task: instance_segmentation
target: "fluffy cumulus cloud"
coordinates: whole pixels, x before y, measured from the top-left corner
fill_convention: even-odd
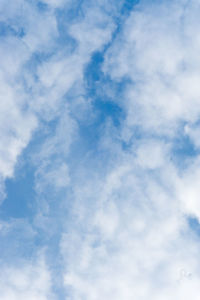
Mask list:
[[[154,1],[109,0],[99,1],[44,0],[34,1],[19,0],[12,3],[0,2],[0,47],[1,61],[0,76],[1,80],[0,127],[0,299],[41,299],[98,300],[102,299],[131,300],[176,300],[199,299],[200,273],[200,214],[199,187],[200,141],[199,118],[200,114],[199,61],[200,42],[199,37],[199,21],[200,5],[198,0]]]

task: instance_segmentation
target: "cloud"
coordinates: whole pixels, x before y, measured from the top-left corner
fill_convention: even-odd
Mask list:
[[[26,95],[17,78],[20,71],[20,69],[27,57],[27,52],[24,46],[14,38],[7,38],[2,45],[0,50],[2,59],[1,79],[1,86],[0,90],[1,94],[1,100],[0,111],[1,115],[0,128],[1,133],[0,152],[0,172],[1,176],[5,178],[13,175],[13,171],[17,158],[28,142],[37,125],[37,120],[33,113],[28,109],[25,108],[26,104]],[[14,46],[15,52],[11,51]],[[19,59],[15,57],[19,55]]]
[[[33,299],[31,300],[38,299],[42,300],[47,298],[53,299],[50,290],[51,281],[49,272],[44,262],[41,259],[36,262],[24,265],[19,267],[15,267],[11,266],[12,267],[1,268],[1,272],[0,276],[1,280],[0,288],[1,296],[2,300],[6,300],[11,299],[9,300],[22,299]]]
[[[123,9],[127,3],[120,1],[114,5],[108,1],[83,1],[79,2],[46,0],[42,2],[19,1],[7,6],[4,0],[0,5],[0,10],[5,12],[1,18],[5,29],[1,36],[0,54],[2,58],[1,85],[2,100],[0,104],[0,200],[6,197],[5,180],[13,176],[19,157],[24,157],[26,168],[31,168],[35,193],[34,203],[36,208],[32,215],[20,220],[8,219],[0,222],[2,270],[0,289],[2,299],[56,299],[60,298],[73,300],[130,299],[197,299],[200,281],[199,264],[199,241],[195,231],[188,221],[191,216],[198,222],[200,215],[198,182],[199,178],[199,138],[198,120],[200,112],[199,67],[199,3],[194,0],[187,6],[187,1],[161,2],[142,1],[130,7],[130,11]],[[185,149],[189,143],[193,150],[193,155]]]
[[[198,63],[198,35],[192,32],[193,49],[191,45],[191,39],[188,34],[191,23],[190,17],[194,9],[200,9],[194,1],[191,8],[179,2],[170,3],[156,3],[149,5],[145,2],[141,2],[126,21],[123,28],[105,55],[104,73],[118,84],[126,78],[128,83],[122,98],[112,98],[126,113],[126,118],[122,121],[118,130],[121,140],[128,144],[127,149],[122,147],[120,152],[112,129],[102,133],[100,146],[102,150],[102,143],[106,141],[103,147],[107,154],[106,158],[102,155],[102,165],[106,161],[108,165],[98,178],[98,171],[93,171],[94,175],[82,181],[80,186],[74,185],[74,218],[76,219],[63,236],[61,244],[61,251],[66,265],[64,281],[71,294],[71,299],[109,299],[113,297],[117,299],[170,299],[186,299],[192,295],[194,299],[198,298],[198,287],[200,278],[198,254],[200,246],[187,221],[188,214],[199,218],[198,195],[198,156],[193,157],[193,164],[182,170],[175,162],[173,148],[180,134],[184,137],[189,133],[194,141],[193,126],[198,120],[199,112],[199,89],[197,84],[199,77],[196,67]],[[183,131],[185,124],[190,126],[188,132]],[[192,276],[182,276],[183,272]],[[136,129],[141,133],[136,136]],[[108,149],[114,150],[111,155]]]
[[[2,1],[1,8],[4,12],[2,19],[6,26],[10,26],[11,30],[1,36],[2,43],[0,48],[1,60],[1,103],[0,107],[1,117],[0,127],[1,135],[0,151],[1,155],[0,166],[0,174],[4,178],[13,176],[14,167],[20,154],[30,141],[32,134],[37,127],[38,122],[37,117],[31,107],[31,102],[29,98],[33,96],[28,92],[24,83],[25,66],[31,58],[34,51],[37,51],[51,42],[52,38],[48,39],[49,35],[46,29],[50,30],[49,33],[53,31],[51,24],[55,27],[55,16],[53,21],[48,15],[44,18],[35,8],[23,1],[19,1],[12,5],[5,5]],[[24,14],[26,16],[23,22],[20,17]],[[41,29],[40,31],[36,27],[36,23]],[[38,36],[38,31],[42,34],[42,36]],[[30,15],[28,19],[26,13]]]
[[[199,62],[198,57],[199,47],[198,36],[195,30],[191,31],[192,26],[198,29],[196,13],[192,12],[199,10],[199,6],[194,0],[190,7],[178,1],[166,4],[157,2],[151,5],[142,1],[128,18],[121,34],[107,53],[104,68],[105,72],[109,73],[112,78],[120,81],[125,76],[129,78],[133,83],[126,91],[124,103],[119,103],[127,110],[127,118],[126,125],[132,127],[138,125],[145,130],[149,130],[159,134],[173,134],[179,125],[181,121],[194,123],[198,119],[199,113],[199,82],[198,66]]]
[[[184,295],[188,297],[191,293],[197,300],[197,287],[199,283],[198,259],[199,243],[192,237],[186,221],[180,210],[182,206],[173,190],[174,180],[176,176],[173,172],[173,168],[167,166],[167,162],[160,172],[157,166],[154,173],[139,169],[141,161],[131,162],[128,158],[126,164],[119,167],[106,177],[105,181],[99,182],[91,179],[89,183],[82,185],[86,188],[79,188],[79,192],[74,198],[79,197],[74,209],[76,220],[73,224],[74,230],[71,226],[63,236],[61,244],[61,250],[66,264],[65,283],[68,289],[72,290],[71,299],[81,299],[85,297],[89,299],[110,299],[111,295],[118,299],[124,298],[129,299],[137,298],[146,299],[151,295],[157,299],[165,299],[169,297],[175,299]],[[192,274],[191,278],[181,278],[181,269],[183,269]],[[92,196],[92,202],[88,200]]]

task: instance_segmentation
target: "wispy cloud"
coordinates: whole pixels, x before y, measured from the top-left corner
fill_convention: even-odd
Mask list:
[[[1,102],[0,107],[0,200],[8,201],[10,185],[16,192],[16,202],[31,205],[26,217],[13,217],[8,204],[6,212],[0,214],[0,230],[1,252],[0,256],[1,278],[0,291],[1,299],[84,299],[93,300],[114,298],[119,299],[197,299],[200,281],[199,262],[199,231],[200,208],[198,199],[199,189],[199,116],[200,112],[199,65],[199,1],[152,2],[146,1],[76,1],[61,0],[27,1],[18,0],[11,4],[2,1],[0,5]],[[19,202],[16,183],[6,185],[13,178],[19,178],[21,173],[28,174],[24,184],[28,184],[34,190],[34,194],[23,194],[25,201]]]

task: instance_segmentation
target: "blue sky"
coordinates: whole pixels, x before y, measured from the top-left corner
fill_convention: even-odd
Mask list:
[[[68,0],[17,0],[11,3],[2,0],[0,4],[0,90],[1,94],[0,111],[0,300],[7,300],[66,300],[149,300],[188,299],[199,300],[200,272],[200,203],[199,198],[200,128],[200,100],[199,21],[200,5],[197,0],[154,1]]]

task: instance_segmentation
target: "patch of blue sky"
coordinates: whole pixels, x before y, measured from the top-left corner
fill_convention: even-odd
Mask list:
[[[125,1],[124,2],[124,3],[122,7],[122,14],[126,14],[133,10],[134,6],[138,4],[140,1],[138,0],[127,0]]]
[[[31,4],[31,6],[37,9],[41,12],[42,12],[42,13],[47,11],[49,8],[49,7],[45,1],[35,0],[26,0],[27,3]],[[22,6],[23,8],[23,5]]]
[[[45,139],[55,134],[58,120],[56,119],[43,126],[43,130],[37,131],[33,137],[31,142],[21,156],[15,171],[15,178],[6,180],[7,197],[1,206],[1,211],[0,216],[1,220],[9,221],[16,220],[16,224],[13,229],[8,235],[0,237],[0,243],[1,259],[7,262],[11,255],[15,264],[21,258],[32,258],[38,249],[48,246],[47,250],[46,257],[53,279],[53,291],[59,299],[64,299],[65,292],[62,281],[62,268],[59,251],[59,245],[62,232],[63,219],[67,218],[70,221],[68,214],[70,209],[70,201],[67,201],[66,207],[63,204],[63,199],[70,198],[70,194],[62,190],[55,192],[51,186],[46,187],[39,195],[35,189],[35,172],[37,168],[32,157],[40,148]],[[42,214],[41,218],[42,226],[35,221],[36,213],[36,207]],[[31,228],[34,229],[34,233],[30,235],[23,228],[23,223],[25,227],[31,224]],[[48,203],[49,209],[47,216],[43,208],[43,203]],[[54,159],[51,158],[52,165]],[[25,225],[24,220],[27,220]],[[9,261],[12,265],[12,260]]]
[[[34,174],[36,169],[31,159],[31,155],[36,151],[46,135],[47,134],[40,130],[35,133],[30,143],[18,159],[18,163],[15,168],[14,177],[6,180],[6,198],[1,206],[0,218],[5,220],[11,218],[25,218],[31,222],[36,212],[36,200],[35,181]],[[51,126],[52,131],[53,126]]]
[[[48,5],[45,3],[41,1],[37,1],[37,8],[42,12],[46,12],[48,9]]]
[[[117,82],[113,81],[108,75],[105,75],[102,69],[106,52],[112,44],[120,32],[121,31],[121,27],[132,10],[138,1],[127,0],[119,5],[118,9],[118,13],[112,16],[116,23],[116,28],[113,33],[110,41],[105,45],[101,51],[96,51],[92,56],[90,61],[86,67],[84,72],[85,84],[85,88],[86,92],[85,97],[92,99],[93,108],[96,113],[97,117],[92,127],[97,138],[98,139],[97,127],[101,124],[105,122],[107,118],[112,119],[114,126],[119,127],[121,123],[121,121],[125,119],[125,113],[117,100],[121,98],[126,87],[130,83],[130,79],[125,77],[121,81]],[[91,124],[90,127],[90,132],[89,136],[91,137]]]
[[[9,227],[7,228],[6,235],[3,230],[0,234],[0,254],[1,252],[0,260],[1,264],[11,265],[20,263],[21,259],[29,259],[34,257],[37,246],[35,242],[36,235],[33,229],[30,225],[30,223],[23,219],[13,219],[9,221]]]
[[[9,23],[3,22],[1,20],[0,25],[0,37],[11,36],[15,36],[21,38],[25,35],[24,29],[23,27],[19,25],[20,26],[16,26],[14,23],[12,27],[12,24],[7,24]]]
[[[191,217],[187,217],[189,218],[187,219],[189,227],[195,235],[199,238],[200,238],[200,224],[198,219],[192,216],[189,216]]]
[[[29,167],[26,163],[21,169],[17,171],[14,178],[8,179],[6,181],[5,186],[7,193],[6,199],[4,201],[1,206],[0,217],[2,219],[7,220],[10,218],[23,218],[32,219],[32,218],[36,211],[35,195],[34,186],[34,169]]]
[[[54,134],[58,121],[58,117],[48,122],[41,122],[40,126],[40,130],[36,131],[33,136],[31,141],[27,147],[18,159],[18,163],[15,169],[14,177],[6,180],[6,198],[1,206],[0,217],[5,220],[11,218],[25,218],[32,222],[34,216],[36,212],[36,208],[37,204],[36,199],[37,195],[35,189],[35,172],[37,168],[34,161],[33,155],[38,152],[45,139]]]
[[[70,6],[64,6],[64,10],[62,7],[61,9],[57,8],[56,11],[56,16],[59,28],[60,26],[64,29],[67,29],[68,25],[72,23],[74,22],[72,21],[76,21],[76,22],[84,17],[82,6],[83,5],[85,1],[81,0],[74,0],[76,1],[71,1]]]
[[[101,53],[97,52],[98,53],[94,53],[90,61],[85,70],[84,84],[85,90],[84,99],[91,99],[91,117],[89,114],[87,118],[82,120],[78,120],[79,130],[79,140],[73,146],[73,152],[78,160],[82,161],[90,154],[94,159],[98,157],[100,159],[99,145],[101,138],[105,132],[107,122],[111,122],[112,126],[119,129],[122,121],[125,117],[124,112],[121,107],[117,104],[116,97],[120,97],[120,93],[122,93],[123,87],[127,83],[120,83],[116,84],[103,74],[101,70],[102,63],[103,61]],[[109,90],[113,89],[112,90],[112,95],[109,95]]]
[[[178,133],[171,144],[172,145],[171,150],[171,157],[176,166],[181,170],[184,170],[188,165],[191,161],[192,159],[196,157],[200,154],[200,149],[196,148],[193,142],[189,136],[184,132],[184,128],[185,124],[181,124]]]
[[[93,54],[90,61],[86,67],[84,72],[85,84],[85,90],[86,92],[85,97],[92,99],[93,104],[94,108],[99,112],[103,122],[106,116],[114,120],[112,121],[116,126],[120,124],[120,119],[125,117],[124,113],[121,108],[119,104],[118,98],[122,97],[125,88],[129,82],[130,82],[128,78],[125,78],[119,82],[114,82],[107,74],[106,76],[102,70],[102,67],[107,46],[101,51],[98,51]]]
[[[191,140],[187,135],[184,134],[180,136],[178,137],[180,138],[176,138],[173,143],[173,153],[178,159],[182,159],[184,158],[197,156],[199,154],[199,150],[196,149],[195,146]]]

